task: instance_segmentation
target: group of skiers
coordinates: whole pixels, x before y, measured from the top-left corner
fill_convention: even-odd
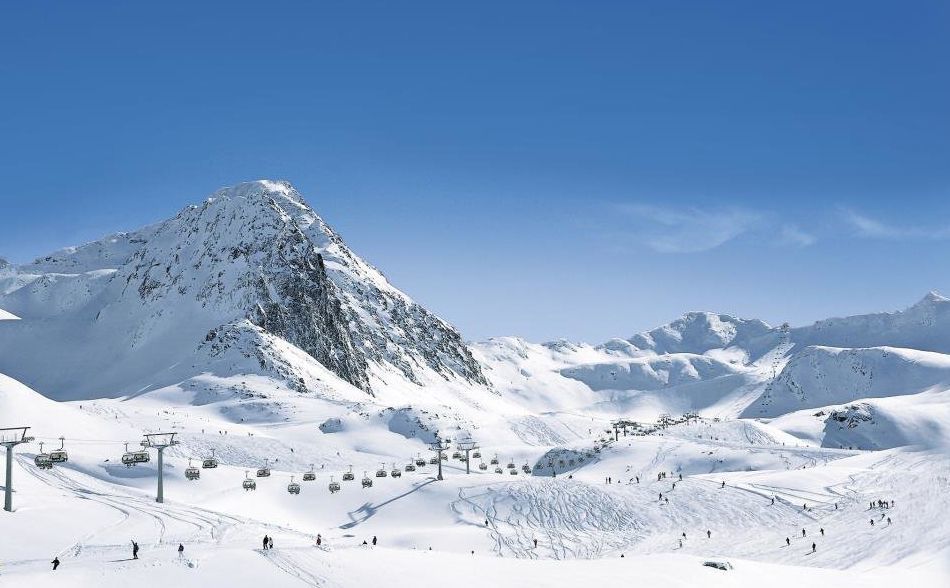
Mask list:
[[[140,549],[139,544],[135,540],[131,540],[132,558],[133,560],[137,560]],[[51,562],[53,571],[57,570],[61,563],[57,555]],[[180,543],[178,546],[177,551],[179,559],[183,558],[184,552],[184,546]]]
[[[875,508],[889,508],[893,507],[894,501],[892,500],[880,500],[875,501],[871,501],[869,504],[869,510],[873,510]]]

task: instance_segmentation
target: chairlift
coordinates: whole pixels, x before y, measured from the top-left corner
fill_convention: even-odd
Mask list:
[[[338,482],[334,481],[333,477],[331,475],[331,480],[329,484],[328,488],[331,494],[338,492],[341,490],[341,486]]]
[[[487,470],[488,466],[486,463],[482,462],[478,466],[480,470]]]
[[[349,466],[349,471],[345,473],[344,473],[342,477],[343,481],[351,481],[355,480],[355,476],[352,472],[352,466]]]
[[[294,477],[295,476],[291,476],[291,481],[287,488],[288,493],[294,495],[299,495],[301,489],[299,484],[295,482]]]
[[[269,460],[265,459],[264,466],[256,471],[256,477],[270,477],[271,471],[268,465],[268,461]]]
[[[373,486],[373,481],[364,471],[364,476],[361,483],[363,488],[368,488]]]
[[[200,469],[196,467],[192,466],[190,458],[189,460],[189,467],[186,468],[185,472],[185,476],[187,480],[194,481],[200,479]]]
[[[490,461],[491,465],[498,465],[499,463],[497,456],[494,456]]]
[[[416,466],[414,463],[410,462],[404,468],[406,472],[413,472],[416,470]]]
[[[43,452],[43,447],[44,443],[40,441],[40,453],[35,456],[34,461],[35,465],[41,469],[51,469],[53,465],[49,454]]]
[[[434,456],[429,460],[428,464],[433,465],[438,464],[439,460],[438,457]]]
[[[308,481],[315,481],[316,478],[313,464],[310,465],[310,470],[303,474],[303,481],[307,482]]]
[[[509,469],[509,474],[514,476],[518,475],[518,470],[516,469],[511,469],[510,471]]]
[[[242,482],[242,486],[245,491],[252,491],[256,490],[256,481],[249,477],[249,471],[245,470],[246,477],[244,481]]]
[[[516,466],[513,461],[511,461],[507,464],[507,468],[509,469],[513,469],[517,467]]]
[[[387,472],[385,468],[385,464],[383,463],[380,468],[376,471],[375,476],[378,478],[383,478],[387,477]]]
[[[121,462],[129,468],[133,467],[136,463],[134,455],[134,452],[130,452],[128,449],[128,444],[126,441],[125,446],[125,451],[121,458]]]
[[[58,450],[54,450],[49,453],[50,461],[53,463],[64,463],[68,461],[68,456],[67,452],[64,447],[64,437],[60,437],[61,446]]]
[[[503,472],[502,468],[500,466],[496,466],[495,470],[493,471],[497,474],[502,474]]]
[[[424,467],[426,464],[426,460],[423,458],[421,458],[421,454],[419,457],[418,455],[415,461],[415,466],[420,467]],[[412,470],[408,470],[406,471],[410,471]]]
[[[526,474],[527,474],[531,473],[531,469],[529,465],[526,462],[522,467],[522,471]]]
[[[445,453],[441,453],[441,460],[443,461],[447,461],[448,457]]]
[[[202,469],[210,469],[218,467],[218,461],[215,457],[215,450],[211,448],[211,456],[202,460]]]
[[[463,457],[462,456],[461,452],[457,451],[456,451],[452,453],[452,458],[455,459],[460,459]]]
[[[396,478],[401,477],[402,473],[402,472],[394,463],[392,469],[390,473],[391,477]]]
[[[133,452],[133,459],[136,464],[141,463],[146,463],[150,462],[150,455],[147,449],[147,441],[142,441],[143,449]]]
[[[481,457],[481,452],[477,450],[476,450],[472,453],[472,457],[476,459],[480,459]]]

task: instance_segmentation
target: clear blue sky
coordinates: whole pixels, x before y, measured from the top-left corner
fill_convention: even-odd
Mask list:
[[[950,2],[558,2],[535,3],[279,2],[254,3],[6,2],[0,12],[0,255],[21,263],[51,250],[165,218],[221,186],[263,177],[290,179],[359,253],[381,268],[395,284],[458,326],[469,339],[513,333],[536,340],[560,337],[598,341],[656,326],[688,310],[714,310],[797,324],[832,315],[903,307],[933,288],[950,294]]]

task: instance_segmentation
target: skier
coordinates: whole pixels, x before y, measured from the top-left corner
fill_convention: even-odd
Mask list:
[[[268,547],[268,544],[269,538],[266,534],[263,539],[263,548],[265,551]]]
[[[318,547],[322,545],[322,536],[319,534],[317,535],[316,544]]]
[[[640,483],[639,476],[636,476],[636,483],[638,484]]]
[[[889,517],[887,517],[887,522],[889,526],[891,523],[891,518]]]
[[[132,543],[132,547],[133,559],[138,559],[139,546],[134,540],[130,543]]]
[[[802,537],[804,538],[806,535],[806,531],[803,527],[802,532]]]
[[[268,540],[268,549],[270,550],[274,548],[274,541],[272,537],[271,536]]]
[[[813,541],[812,546],[812,553],[815,553],[816,551],[816,545]]]
[[[675,490],[676,483],[674,482],[672,485],[672,490]]]
[[[53,567],[53,572],[57,569],[60,564],[60,559],[59,561],[58,557],[54,557],[54,559],[51,563]]]
[[[682,478],[682,474],[679,474],[679,480],[682,481],[683,477]]]
[[[775,499],[776,498],[772,497],[771,502],[772,505],[776,504],[775,503]]]
[[[787,546],[790,546],[790,539],[788,536],[786,539]]]
[[[663,496],[661,491],[659,494],[659,500],[662,500]]]
[[[681,538],[679,541],[679,548],[682,549],[683,545],[682,540]]]
[[[873,519],[874,518],[870,519],[870,524],[873,528],[874,525],[874,523]]]
[[[825,532],[823,528],[820,528],[820,532],[821,536],[824,536],[825,534]]]
[[[372,541],[372,545],[375,546],[377,545],[377,537],[375,536],[373,536]]]
[[[685,539],[687,538],[687,536],[685,532],[682,533],[682,538]]]
[[[534,540],[533,538],[533,543],[535,550],[537,547],[538,542],[536,538]]]
[[[180,543],[178,547],[178,551],[179,559],[182,559],[184,550],[183,544]]]
[[[725,487],[725,483],[726,482],[722,481],[721,486],[722,489],[726,488]]]
[[[711,537],[711,531],[709,530],[707,530],[707,539],[710,539]]]

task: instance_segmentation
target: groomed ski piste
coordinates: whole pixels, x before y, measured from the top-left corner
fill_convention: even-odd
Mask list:
[[[37,442],[18,446],[13,470],[15,512],[0,514],[0,584],[12,586],[368,586],[412,586],[435,581],[459,586],[514,585],[562,586],[624,582],[671,586],[799,586],[812,581],[844,586],[947,585],[950,464],[945,450],[907,447],[878,451],[821,448],[757,420],[696,418],[641,435],[611,431],[611,419],[568,413],[540,414],[538,423],[576,432],[576,439],[556,446],[513,443],[508,417],[484,418],[476,430],[482,459],[472,459],[470,475],[460,460],[446,459],[440,482],[425,443],[369,422],[327,434],[317,429],[315,415],[340,411],[321,400],[287,396],[284,422],[237,423],[219,417],[220,407],[193,405],[190,398],[148,394],[132,399],[55,403],[6,376],[0,379],[0,413],[5,421],[29,427]],[[143,432],[172,431],[182,443],[165,451],[165,503],[156,504],[156,459],[129,468],[119,463],[128,440],[135,450]],[[48,451],[58,448],[63,435],[69,460],[44,470],[34,464],[40,440]],[[191,482],[183,476],[190,459],[197,467],[213,448],[220,465]],[[403,470],[399,478],[374,476],[380,465]],[[403,466],[420,455],[428,464],[410,473]],[[497,456],[502,473],[476,466]],[[255,477],[266,458],[272,468],[269,478]],[[728,562],[732,569],[725,571],[702,565],[706,562]],[[299,496],[287,492],[292,476],[302,486]],[[246,474],[256,481],[256,491],[242,489]],[[364,471],[374,481],[371,488],[360,487]],[[300,481],[312,463],[315,481]],[[274,549],[262,549],[264,535],[273,538]],[[132,540],[141,545],[138,559],[132,559]],[[356,480],[341,481],[351,465]],[[331,475],[342,491],[329,493]],[[562,471],[552,478],[548,462]]]

